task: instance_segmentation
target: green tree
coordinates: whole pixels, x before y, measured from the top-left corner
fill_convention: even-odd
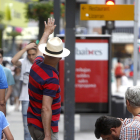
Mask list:
[[[53,2],[52,0],[48,1],[33,2],[27,3],[25,10],[25,17],[27,20],[32,19],[37,20],[35,21],[39,21],[39,34],[38,39],[40,39],[44,31],[44,21],[48,21],[47,20],[50,16],[51,15],[52,15],[54,11],[54,7]],[[64,17],[65,9],[65,7],[62,3],[61,5],[61,17]]]

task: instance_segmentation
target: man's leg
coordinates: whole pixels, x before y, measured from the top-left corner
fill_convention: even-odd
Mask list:
[[[34,140],[44,140],[45,136],[43,131],[40,130],[32,125],[29,125],[28,127],[31,135],[33,139]],[[58,132],[56,133],[54,133],[51,129],[51,140],[58,140]]]
[[[31,125],[28,125],[28,127],[30,134],[33,139],[33,140],[37,140],[37,139],[34,134],[34,131],[35,127]]]
[[[29,101],[22,101],[22,115],[23,119],[24,133],[24,140],[31,140],[31,137],[28,129],[27,122],[27,112]]]
[[[45,137],[44,132],[38,129],[32,125],[29,125],[28,127],[31,135],[33,139],[34,140],[44,140]]]

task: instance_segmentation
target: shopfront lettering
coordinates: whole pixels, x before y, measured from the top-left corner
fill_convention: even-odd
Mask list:
[[[102,51],[100,50],[88,50],[87,48],[82,50],[80,50],[76,48],[76,55],[102,55]]]
[[[94,18],[95,19],[100,18],[100,19],[104,18],[104,15],[99,15],[89,14],[88,18],[89,17],[90,18]]]
[[[92,11],[110,11],[110,7],[97,7],[89,6],[89,10]]]

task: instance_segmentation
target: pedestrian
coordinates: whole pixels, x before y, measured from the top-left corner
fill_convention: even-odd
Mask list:
[[[3,112],[0,111],[0,136],[1,140],[7,140],[5,139],[10,140],[14,140],[13,135],[12,136],[11,132],[9,128],[9,124]]]
[[[140,138],[140,121],[137,119],[127,119],[123,120],[115,118],[115,117],[106,116],[102,116],[98,118],[95,123],[95,135],[98,140],[101,136],[103,138],[101,139],[108,140],[139,140]]]
[[[118,62],[115,67],[115,72],[116,84],[116,88],[117,88],[116,92],[119,92],[119,88],[121,84],[121,78],[123,75],[123,65],[120,61],[120,59],[118,59]]]
[[[20,75],[21,71],[20,67],[15,67],[14,72],[14,76],[15,84],[13,88],[13,93],[15,100],[15,111],[19,111],[19,107],[20,103],[19,99],[21,87]]]
[[[0,63],[0,111],[2,111],[6,116],[6,105],[5,96],[5,92],[8,87],[7,81],[6,78],[2,65]]]
[[[13,57],[11,61],[13,65],[16,65],[17,67],[21,67],[21,74],[20,79],[22,82],[21,92],[20,95],[19,100],[21,101],[22,109],[23,124],[24,128],[24,140],[31,140],[31,137],[28,129],[27,122],[27,112],[29,101],[28,89],[29,75],[30,69],[34,61],[34,60],[36,57],[37,50],[36,49],[36,45],[33,41],[32,43],[30,43],[21,50]],[[21,59],[20,59],[25,52],[27,52],[27,56],[25,58]]]
[[[50,38],[47,43],[48,36],[53,33],[56,26],[57,25],[54,25],[55,20],[51,18],[51,20],[49,17],[47,24],[44,21],[45,27],[44,32],[39,44],[37,51],[37,56],[31,69],[29,76],[29,104],[27,116],[29,130],[33,140],[58,140],[58,122],[60,117],[61,107],[60,87],[59,83],[58,72],[56,69],[56,66],[63,56],[64,57],[68,56],[70,53],[69,49],[63,48],[63,43],[61,39],[57,37]]]
[[[126,90],[125,95],[125,97],[127,108],[128,111],[133,114],[133,115],[136,119],[136,115],[138,117],[140,117],[140,86],[134,86],[130,87]]]
[[[128,79],[125,73],[124,72],[121,79],[122,83],[122,86],[124,86],[128,87],[129,83]]]
[[[4,65],[3,67],[6,77],[8,85],[8,90],[7,88],[5,99],[6,101],[6,103],[12,93],[13,87],[13,86],[15,83],[12,73],[10,69],[5,67]],[[4,63],[3,62],[3,51],[4,50],[0,49],[0,64]]]

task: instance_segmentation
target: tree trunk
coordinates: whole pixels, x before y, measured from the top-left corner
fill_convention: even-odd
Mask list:
[[[44,32],[44,21],[48,22],[47,21],[48,17],[45,18],[47,19],[43,19],[42,17],[39,17],[39,32],[38,39],[40,40]],[[41,2],[42,1],[46,1],[47,2],[49,0],[38,0]]]
[[[46,18],[47,19],[43,19],[42,17],[39,17],[39,32],[38,39],[40,40],[44,32],[44,21],[48,19]]]

